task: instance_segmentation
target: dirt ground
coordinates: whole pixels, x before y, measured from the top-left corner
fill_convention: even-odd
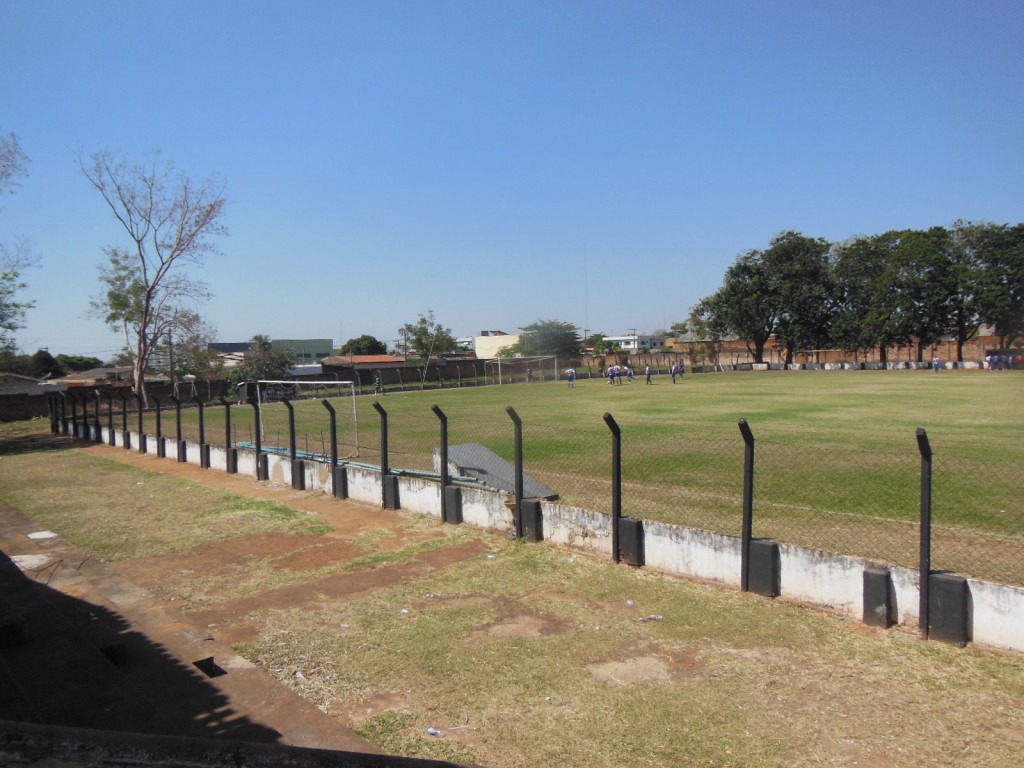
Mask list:
[[[233,539],[162,557],[138,558],[106,566],[110,572],[156,596],[180,574],[204,573],[208,579],[229,578],[234,565],[249,559],[273,557],[276,565],[301,574],[366,555],[354,542],[367,532],[386,533],[377,537],[378,550],[398,550],[423,540],[443,537],[438,528],[411,526],[407,515],[369,505],[330,498],[318,492],[297,491],[286,486],[260,482],[251,477],[208,471],[193,465],[95,444],[77,450],[147,470],[185,479],[207,486],[316,513],[334,530],[314,537],[281,532]],[[294,608],[358,597],[486,553],[486,540],[473,540],[420,553],[414,562],[311,579],[201,610],[190,610],[178,614],[190,628],[190,634],[215,640],[222,645],[257,641],[263,633],[263,622],[253,614],[276,608]],[[680,658],[663,652],[634,654],[592,665],[587,671],[594,679],[617,686],[667,679],[694,671],[700,663],[693,654]],[[481,630],[483,640],[504,637],[533,637],[560,633],[556,620],[515,606],[499,607],[497,620]],[[332,708],[331,714],[337,723],[357,723],[401,704],[386,696],[354,703],[347,709]],[[636,613],[634,608],[617,603],[597,607],[616,612]]]

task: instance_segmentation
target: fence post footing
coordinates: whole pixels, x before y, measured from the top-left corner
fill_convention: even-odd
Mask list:
[[[970,611],[970,592],[968,582],[965,577],[942,572],[932,572],[929,579],[929,615],[928,638],[964,646],[971,640]]]
[[[880,567],[871,567],[864,570],[863,575],[863,621],[866,625],[885,628],[890,628],[895,622],[894,599],[894,593],[890,569]]]
[[[645,565],[644,536],[643,520],[625,516],[618,519],[618,541],[620,561],[624,561],[628,565],[639,567]]]
[[[781,594],[780,583],[781,561],[778,542],[768,539],[751,539],[750,544],[749,567],[749,591],[767,597],[776,597]]]
[[[520,522],[523,540],[534,543],[543,541],[543,517],[540,499],[523,499],[520,511]]]
[[[333,496],[340,499],[348,499],[348,477],[346,467],[342,466],[337,466],[333,468]]]
[[[384,508],[390,510],[395,510],[400,509],[399,484],[399,478],[395,475],[386,475],[382,477],[383,487],[383,498]]]
[[[456,486],[445,486],[442,490],[445,496],[445,513],[443,522],[457,525],[463,523],[462,512],[462,489]]]

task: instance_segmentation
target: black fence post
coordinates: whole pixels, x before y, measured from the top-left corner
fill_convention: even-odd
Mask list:
[[[65,392],[60,392],[59,395],[60,399],[59,404],[60,413],[59,415],[60,433],[66,435],[68,430],[67,413],[67,396]]]
[[[745,419],[741,419],[738,424],[745,444],[744,461],[743,496],[743,512],[741,542],[741,590],[745,592],[749,591],[750,585],[750,552],[752,536],[753,510],[753,490],[755,451],[755,440],[749,425]]]
[[[152,399],[155,405],[156,428],[155,432],[157,448],[157,454],[158,458],[165,458],[166,454],[165,445],[162,432],[162,405],[160,399],[154,395]]]
[[[297,461],[297,448],[296,429],[294,407],[290,400],[286,397],[282,397],[282,402],[288,410],[289,446],[289,455],[292,462]]]
[[[256,479],[260,481],[268,480],[267,474],[264,470],[262,448],[262,424],[260,404],[258,395],[255,397],[250,397],[249,401],[254,410],[255,425],[256,475]]]
[[[231,410],[231,402],[227,400],[224,395],[219,398],[220,403],[225,406],[225,430],[226,470],[228,474],[237,474],[237,451],[232,447]]]
[[[329,413],[331,442],[331,457],[330,472],[332,487],[332,495],[337,498],[347,498],[347,470],[338,466],[337,414],[334,408],[327,399],[322,399],[322,403]]]
[[[439,406],[435,404],[431,407],[432,412],[438,417],[440,424],[440,443],[439,447],[440,455],[441,517],[443,522],[448,522],[446,492],[449,484],[448,465],[448,424],[447,417]]]
[[[523,432],[521,419],[512,407],[508,406],[506,411],[514,423],[515,447],[515,485],[514,490],[515,496],[514,523],[516,538],[521,539],[524,535],[522,528],[522,508],[524,492]]]
[[[186,450],[183,442],[182,431],[182,424],[181,403],[180,399],[174,396],[169,396],[175,407],[176,433],[177,457],[177,462],[187,462]]]
[[[929,585],[931,573],[931,528],[932,506],[931,496],[932,484],[932,462],[933,456],[926,430],[918,427],[916,436],[921,459],[920,522],[919,587],[919,631],[926,640],[929,634]]]
[[[297,455],[297,444],[296,427],[294,407],[289,398],[283,397],[282,401],[288,410],[289,446],[291,483],[293,489],[300,490],[305,490],[305,465],[304,461],[299,461]]]
[[[205,405],[201,398],[197,396],[194,399],[198,408],[200,465],[203,469],[208,469],[210,465],[209,456],[209,447],[207,444],[205,430]]]
[[[439,449],[441,494],[441,513],[442,521],[446,523],[458,524],[462,522],[461,495],[461,489],[451,484],[448,464],[449,449],[448,418],[437,404],[432,406],[432,410],[440,421],[440,445]]]
[[[606,412],[603,417],[612,434],[612,543],[611,542],[613,560],[616,564],[620,562],[619,533],[619,528],[622,510],[621,501],[621,430],[611,414]]]
[[[382,493],[382,506],[386,509],[399,509],[398,486],[398,478],[391,475],[388,460],[388,416],[386,410],[376,400],[372,405],[381,417],[381,471]]]
[[[69,397],[71,401],[71,413],[72,435],[76,439],[79,437],[77,399],[75,393],[69,393]]]
[[[102,443],[101,407],[101,394],[99,390],[95,390],[95,409],[94,418],[96,434],[93,442]]]
[[[112,393],[108,391],[102,393],[106,399],[108,404],[107,413],[107,423],[108,435],[107,441],[110,447],[116,446],[116,440],[114,427],[113,408],[113,403],[114,397]]]
[[[118,396],[121,402],[122,416],[122,442],[125,450],[130,450],[130,436],[128,428],[127,395],[123,392],[119,392]]]

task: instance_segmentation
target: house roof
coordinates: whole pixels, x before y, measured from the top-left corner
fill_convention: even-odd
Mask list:
[[[84,371],[74,372],[60,379],[60,381],[69,383],[79,381],[92,382],[102,380],[113,380],[126,377],[130,378],[132,373],[132,366],[113,366],[96,368]]]
[[[0,372],[0,394],[39,394],[61,390],[60,386],[55,388],[49,381],[40,381],[35,378],[9,372]]]
[[[343,356],[339,355],[321,359],[321,365],[334,366],[361,366],[363,367],[404,365],[406,359],[389,355],[353,355]]]

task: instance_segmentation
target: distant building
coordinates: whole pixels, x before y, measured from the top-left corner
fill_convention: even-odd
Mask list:
[[[272,339],[271,344],[274,349],[290,349],[295,353],[298,365],[319,363],[322,359],[333,356],[333,339]]]
[[[223,355],[234,355],[243,356],[252,349],[252,342],[212,342],[208,344],[208,350]]]
[[[311,365],[319,363],[323,359],[329,357],[333,354],[333,339],[271,339],[271,346],[275,349],[290,349],[295,353],[297,365]],[[252,341],[248,342],[212,342],[208,344],[208,350],[215,352],[226,368],[230,368],[238,364],[252,349]]]
[[[480,335],[475,337],[473,344],[477,359],[486,360],[498,357],[498,351],[503,348],[512,346],[518,343],[520,339],[520,334],[508,334],[502,331],[482,331]]]
[[[321,364],[325,378],[332,378],[333,374],[346,375],[353,371],[372,371],[378,369],[401,368],[405,366],[405,358],[388,355],[337,355],[322,359]]]
[[[132,366],[113,366],[97,368],[73,373],[66,376],[52,381],[71,387],[85,387],[101,385],[122,385],[130,387],[134,384],[133,370]],[[147,372],[145,381],[167,381],[166,377]]]
[[[661,350],[666,344],[668,338],[664,336],[656,336],[632,334],[621,336],[604,336],[605,341],[610,344],[618,344],[621,350],[631,353],[657,351]]]

